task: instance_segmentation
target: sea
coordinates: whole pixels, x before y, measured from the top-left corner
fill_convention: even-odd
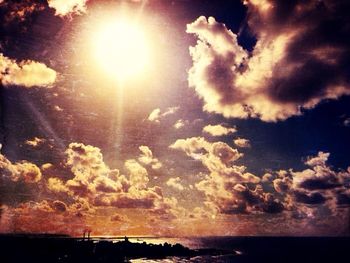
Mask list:
[[[258,263],[267,262],[272,263],[276,262],[283,263],[301,263],[305,262],[310,263],[314,262],[317,263],[323,262],[332,263],[350,262],[350,237],[299,237],[251,236],[234,237],[228,236],[223,237],[190,237],[186,238],[158,237],[129,237],[129,242],[145,242],[151,244],[163,244],[166,242],[173,245],[178,243],[191,249],[217,249],[232,252],[227,255],[217,256],[200,256],[189,258],[170,257],[163,259],[149,259],[145,258],[137,259],[132,259],[128,262],[137,263],[173,262],[177,263],[200,262],[226,263],[224,262],[243,263]],[[117,242],[125,238],[103,238]],[[96,241],[101,240],[99,237]]]

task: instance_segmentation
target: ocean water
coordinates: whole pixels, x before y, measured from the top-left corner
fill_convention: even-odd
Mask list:
[[[205,237],[201,238],[137,238],[136,241],[156,244],[160,244],[166,242],[172,244],[179,243],[192,249],[209,248],[223,249],[234,252],[233,255],[217,256],[203,256],[188,258],[169,257],[165,259],[135,259],[129,261],[135,263],[176,262],[174,263],[203,262],[224,263],[228,262],[239,263],[256,263],[267,262],[272,263],[276,262],[283,263],[300,263],[304,262],[311,263],[318,263],[322,262],[333,263],[349,262],[350,254],[350,237]],[[131,242],[136,242],[132,238]]]
[[[236,257],[232,256],[199,256],[197,257],[189,258],[185,258],[171,257],[164,259],[138,259],[130,260],[130,262],[135,263],[160,263],[158,262],[167,263],[187,263],[191,262],[196,263],[208,263],[212,262],[217,263],[236,262]]]

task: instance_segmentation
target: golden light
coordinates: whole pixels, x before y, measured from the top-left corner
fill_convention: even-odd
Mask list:
[[[149,64],[150,60],[150,56],[149,43],[140,25],[125,19],[119,19],[121,20],[107,21],[99,25],[96,34],[93,35],[94,49],[94,54],[97,61],[103,70],[111,76],[120,80],[124,80],[140,74],[145,71]]]

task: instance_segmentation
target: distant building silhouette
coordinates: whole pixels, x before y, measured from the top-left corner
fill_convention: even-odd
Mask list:
[[[90,236],[92,231],[90,230],[84,230],[83,235],[83,239],[84,241],[87,240],[89,241],[90,240]]]

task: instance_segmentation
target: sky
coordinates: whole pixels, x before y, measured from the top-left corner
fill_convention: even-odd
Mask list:
[[[164,236],[284,235],[291,236],[349,235],[350,231],[350,38],[350,21],[346,11],[350,8],[348,1],[314,0],[305,1],[237,0],[68,0],[12,1],[0,0],[0,150],[0,233],[55,233],[79,236],[89,229],[93,235]]]

